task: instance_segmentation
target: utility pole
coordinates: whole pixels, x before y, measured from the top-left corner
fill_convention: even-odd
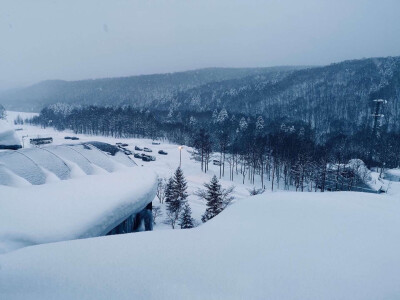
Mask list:
[[[177,147],[179,148],[180,154],[180,159],[179,168],[181,168],[181,156],[182,148],[184,147],[181,146]]]

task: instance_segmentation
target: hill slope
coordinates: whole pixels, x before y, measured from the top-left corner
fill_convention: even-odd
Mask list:
[[[322,131],[328,131],[335,127],[344,126],[346,130],[371,122],[371,115],[374,109],[373,99],[384,97],[388,102],[384,109],[385,123],[393,130],[400,130],[400,57],[389,57],[387,58],[375,58],[347,61],[327,66],[298,70],[274,80],[260,76],[256,76],[208,84],[178,93],[172,100],[168,99],[159,101],[156,106],[161,109],[196,111],[212,110],[225,108],[230,112],[251,115],[263,115],[268,119],[286,119],[290,121],[303,121]]]
[[[23,111],[38,111],[48,105],[60,102],[72,104],[95,105],[131,105],[136,107],[140,107],[151,104],[154,100],[169,99],[178,92],[203,85],[207,83],[240,78],[262,74],[274,74],[278,72],[286,73],[300,67],[273,67],[271,68],[210,68],[183,72],[125,77],[75,81],[67,81],[57,80],[45,81],[26,88],[12,90],[0,93],[0,101],[8,110]]]

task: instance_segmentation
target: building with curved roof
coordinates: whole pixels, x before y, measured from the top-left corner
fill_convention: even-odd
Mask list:
[[[129,157],[112,145],[94,142],[71,145],[54,145],[37,148],[20,149],[15,151],[9,150],[0,152],[0,253],[31,245],[66,240],[132,232],[152,229],[151,203],[155,195],[157,177],[154,172],[138,167]]]

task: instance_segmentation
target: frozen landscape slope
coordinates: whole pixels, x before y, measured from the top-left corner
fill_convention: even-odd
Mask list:
[[[208,223],[192,230],[146,232],[55,243],[29,247],[0,256],[0,298],[7,299],[270,299],[398,299],[400,295],[400,200],[394,196],[347,192],[329,193],[283,193],[267,193],[238,201]]]

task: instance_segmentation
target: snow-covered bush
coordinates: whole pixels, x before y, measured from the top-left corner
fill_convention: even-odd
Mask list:
[[[354,175],[356,175],[361,182],[365,183],[371,180],[371,173],[370,171],[365,164],[361,159],[350,159],[346,167],[353,171]]]

